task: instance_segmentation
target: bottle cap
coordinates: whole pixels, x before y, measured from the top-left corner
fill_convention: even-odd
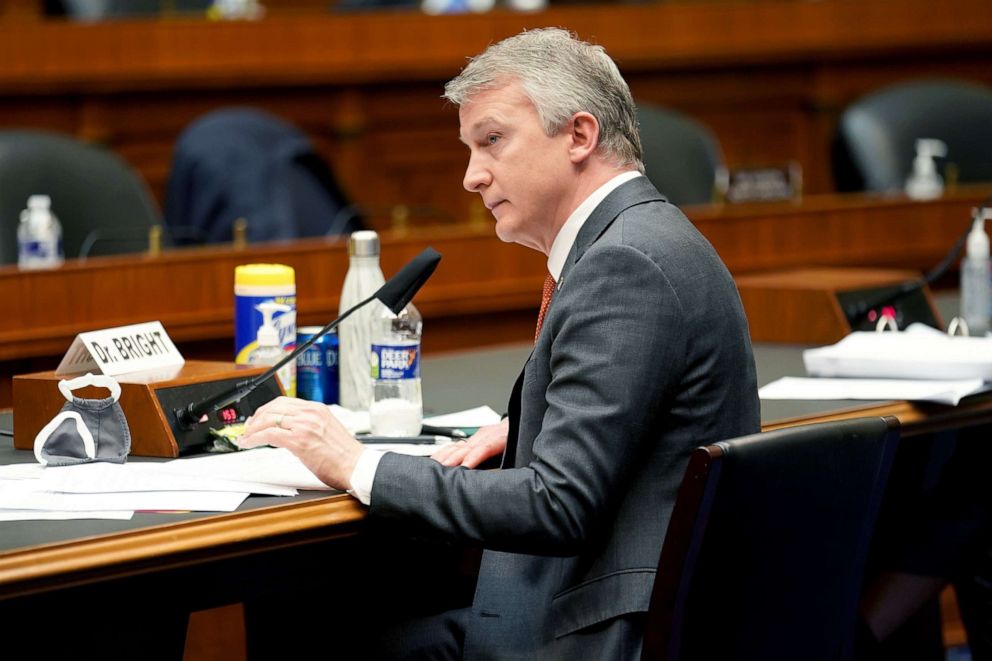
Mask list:
[[[979,216],[974,219],[972,228],[967,237],[967,256],[971,259],[988,259],[990,250],[988,235],[984,232],[984,217]]]
[[[258,263],[260,264],[247,264],[237,266],[235,270],[235,284],[249,286],[270,286],[281,285],[290,286],[295,285],[295,270],[287,265]]]
[[[349,256],[379,256],[380,252],[380,244],[378,235],[375,231],[367,230],[360,230],[352,233],[349,238],[348,245],[348,252]]]
[[[31,209],[37,209],[42,208],[46,209],[50,207],[50,197],[47,195],[38,194],[36,195],[31,195],[28,199],[27,206]]]

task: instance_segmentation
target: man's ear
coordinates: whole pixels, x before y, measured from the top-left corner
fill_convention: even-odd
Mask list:
[[[587,159],[596,151],[599,141],[599,124],[597,119],[588,112],[577,112],[570,120],[567,128],[571,138],[571,143],[569,150],[571,161],[576,164],[583,162]]]

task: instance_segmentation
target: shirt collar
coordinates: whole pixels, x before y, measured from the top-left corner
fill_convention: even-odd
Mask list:
[[[549,272],[554,278],[556,282],[560,280],[562,270],[580,229],[595,209],[610,193],[624,183],[642,175],[637,171],[627,171],[616,176],[605,183],[588,196],[571,214],[555,238],[548,256],[547,267]]]

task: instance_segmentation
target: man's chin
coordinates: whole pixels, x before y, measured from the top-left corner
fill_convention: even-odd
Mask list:
[[[495,225],[495,234],[502,242],[509,243],[514,243],[514,233],[511,226],[509,224],[505,219],[501,221],[497,219]]]

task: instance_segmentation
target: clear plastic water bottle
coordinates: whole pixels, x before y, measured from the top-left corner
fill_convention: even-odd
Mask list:
[[[961,313],[967,323],[969,335],[984,337],[990,329],[990,305],[992,305],[992,286],[990,286],[990,240],[984,229],[984,222],[991,213],[983,211],[975,213],[972,228],[967,237],[967,251],[960,268]]]
[[[51,201],[48,195],[33,195],[28,198],[27,207],[21,212],[18,230],[18,266],[22,269],[44,269],[57,267],[63,264],[64,260],[62,242],[62,225],[51,211]]]
[[[340,405],[356,411],[368,410],[371,402],[372,386],[369,374],[369,359],[373,319],[377,312],[376,304],[372,303],[356,311],[338,326],[339,351]],[[340,299],[339,312],[344,312],[376,292],[384,284],[384,277],[379,264],[380,244],[378,235],[373,231],[364,230],[352,233],[348,241],[349,263]]]
[[[393,313],[381,303],[377,303],[370,357],[373,387],[372,402],[370,408],[370,424],[372,434],[383,436],[411,436],[420,434],[423,416],[420,370],[420,348],[422,328],[422,317],[412,304],[408,304],[398,315]]]

